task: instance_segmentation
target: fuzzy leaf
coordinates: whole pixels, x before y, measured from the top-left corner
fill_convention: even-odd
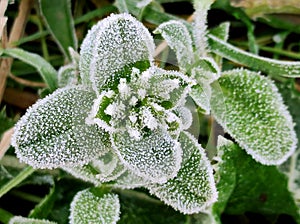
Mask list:
[[[52,222],[47,220],[43,220],[27,218],[19,216],[15,216],[11,219],[10,220],[8,224],[56,224],[56,222]]]
[[[217,172],[217,178],[219,179],[218,190],[221,191],[219,201],[213,207],[213,211],[217,216],[225,209],[225,213],[233,215],[239,215],[248,212],[258,213],[270,217],[275,217],[281,214],[287,214],[293,217],[298,224],[300,220],[299,212],[293,197],[287,186],[287,177],[278,170],[276,166],[265,166],[255,161],[248,155],[239,146],[228,140],[221,138],[218,142],[218,154],[221,155],[221,163]]]
[[[104,194],[100,194],[96,191],[92,189],[87,189],[77,193],[74,198],[71,204],[70,224],[115,224],[119,220],[120,206],[119,200],[117,195],[109,193]]]
[[[84,40],[81,49],[80,55],[81,55],[79,67],[83,82],[86,83],[90,80],[92,81],[94,89],[99,92],[108,85],[111,80],[117,79],[118,73],[124,66],[141,61],[153,61],[152,57],[154,50],[154,44],[153,39],[148,30],[138,21],[133,17],[128,14],[120,14],[116,15],[112,15],[101,21],[93,27]]]
[[[69,164],[83,165],[87,163],[97,155],[104,154],[107,150],[106,146],[108,135],[101,129],[94,125],[89,126],[85,124],[85,118],[90,110],[95,96],[94,93],[88,90],[83,86],[72,87],[60,89],[33,105],[20,120],[15,127],[15,132],[13,137],[12,144],[16,149],[17,156],[23,161],[34,167],[43,168],[53,168]]]
[[[32,66],[37,69],[43,79],[48,86],[51,92],[57,89],[57,71],[53,68],[51,64],[47,62],[47,61],[37,54],[31,53],[18,48],[9,48],[4,50],[3,50],[2,54],[3,53],[14,58],[16,58]]]
[[[183,150],[183,160],[181,168],[176,177],[163,184],[153,184],[148,186],[150,191],[150,192],[175,209],[185,214],[197,213],[203,210],[217,200],[217,194],[213,176],[213,172],[210,164],[206,156],[203,148],[198,144],[196,139],[186,132],[182,132],[179,138],[180,143]]]
[[[69,53],[68,48],[71,47],[74,49],[77,49],[77,40],[75,32],[74,22],[72,17],[71,8],[71,0],[50,0],[52,1],[44,0],[39,0],[41,11],[47,26],[47,27],[56,41],[59,47],[64,54],[67,58],[71,59],[71,55]]]
[[[114,153],[110,152],[109,152],[104,155],[100,157],[97,159],[92,160],[90,163],[83,166],[67,166],[61,167],[65,170],[74,176],[88,182],[90,182],[96,185],[101,185],[101,183],[110,181],[114,180],[124,173],[126,170],[124,166],[122,164],[119,159]]]
[[[185,25],[181,22],[179,21],[174,20],[161,24],[155,31],[154,29],[154,33],[160,33],[167,42],[171,49],[175,51],[177,59],[179,66],[182,71],[188,71],[190,67],[194,62],[194,53],[192,47],[192,39],[188,30]]]
[[[282,98],[277,88],[271,80],[256,73],[245,70],[235,70],[225,73],[213,86],[212,100],[211,102],[212,112],[216,119],[223,127],[239,144],[249,154],[257,161],[267,165],[278,165],[285,161],[295,150],[297,141],[292,118],[283,102]],[[221,86],[222,92],[217,87]],[[223,106],[223,99],[226,101]]]
[[[64,87],[72,85],[75,85],[79,83],[79,78],[77,69],[74,64],[67,64],[69,65],[62,66],[58,71],[58,83],[59,87]]]
[[[165,182],[169,179],[174,177],[177,173],[180,166],[181,160],[181,149],[177,142],[171,138],[168,134],[158,128],[154,131],[150,131],[146,134],[139,140],[134,139],[129,135],[127,131],[120,131],[112,134],[112,140],[113,146],[120,159],[125,165],[128,169],[137,175],[156,183],[161,183]]]

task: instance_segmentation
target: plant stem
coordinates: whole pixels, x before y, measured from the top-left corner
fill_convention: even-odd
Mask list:
[[[9,191],[20,183],[29,176],[35,171],[32,167],[28,166],[23,170],[15,177],[4,185],[0,190],[0,198]]]

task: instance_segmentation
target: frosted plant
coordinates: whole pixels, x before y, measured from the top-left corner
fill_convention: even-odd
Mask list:
[[[31,107],[16,125],[12,143],[19,159],[36,168],[60,168],[72,174],[76,177],[99,186],[105,183],[107,187],[126,189],[144,186],[166,203],[183,213],[189,214],[201,211],[214,202],[217,196],[212,169],[203,149],[192,135],[185,132],[192,124],[192,114],[186,106],[186,99],[198,79],[197,75],[190,77],[180,72],[161,69],[154,65],[153,60],[154,45],[152,36],[144,26],[128,13],[110,16],[96,24],[88,33],[82,44],[79,61],[73,51],[73,63],[62,68],[59,73],[60,88]],[[70,219],[71,223],[116,223],[119,216],[119,206],[118,196],[114,193],[103,192],[98,188],[78,192],[72,203]]]

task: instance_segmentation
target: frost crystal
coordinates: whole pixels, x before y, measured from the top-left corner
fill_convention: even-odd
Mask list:
[[[150,192],[175,209],[185,214],[197,213],[204,210],[207,206],[210,206],[217,198],[217,193],[214,181],[212,168],[206,156],[203,148],[197,143],[196,139],[186,132],[182,132],[179,139],[183,153],[183,158],[182,165],[176,177],[163,184],[152,184],[148,185]]]
[[[120,206],[119,200],[117,195],[109,193],[102,194],[93,189],[87,189],[77,193],[74,198],[71,204],[70,224],[115,224],[119,220]]]
[[[95,91],[100,91],[108,85],[113,80],[117,80],[119,76],[118,72],[127,65],[142,61],[152,61],[152,56],[155,49],[153,39],[148,30],[137,20],[128,14],[120,14],[118,15],[113,15],[101,21],[96,25],[95,25],[84,40],[81,49],[80,70],[83,80],[92,80]]]
[[[112,135],[112,140],[113,146],[116,152],[119,156],[121,160],[125,165],[128,169],[137,175],[156,183],[162,183],[175,176],[180,168],[182,152],[179,144],[168,135],[161,130],[158,129],[154,131],[150,131],[147,135],[142,137],[141,140],[137,140],[133,139],[129,134],[124,131],[118,132]]]
[[[215,84],[219,84],[222,90],[214,87],[211,102],[212,112],[216,119],[223,127],[239,144],[243,148],[257,161],[267,165],[278,165],[285,161],[295,150],[297,141],[292,118],[283,102],[282,98],[278,92],[277,88],[272,81],[256,73],[245,70],[234,70],[224,74]],[[223,105],[221,98],[225,100],[225,104]]]
[[[104,144],[108,144],[108,135],[96,125],[85,125],[85,119],[92,105],[95,94],[82,86],[70,87],[57,90],[54,93],[39,101],[32,107],[28,109],[27,113],[20,119],[15,128],[15,133],[12,140],[12,144],[16,149],[17,156],[23,161],[34,167],[41,168],[55,168],[63,165],[72,164],[80,165],[88,163],[94,156],[104,154],[107,150]]]

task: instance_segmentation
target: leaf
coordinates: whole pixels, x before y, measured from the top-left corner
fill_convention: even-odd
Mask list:
[[[74,22],[72,17],[71,8],[71,0],[50,0],[52,1],[44,0],[39,0],[40,8],[48,29],[56,41],[59,47],[66,57],[71,61],[71,56],[69,53],[68,48],[71,47],[76,50],[77,48],[77,40],[75,32]]]
[[[192,39],[188,30],[184,24],[182,22],[173,20],[164,23],[160,25],[154,31],[155,34],[160,33],[167,42],[171,49],[175,51],[178,63],[180,68],[182,72],[188,71],[190,67],[194,62],[194,53],[192,47]]]
[[[117,178],[116,179],[113,183],[113,187],[119,189],[117,188],[126,189],[132,189],[140,187],[144,187],[146,185],[150,183],[150,181],[146,179],[136,175],[132,172],[128,170],[127,170]]]
[[[56,222],[52,222],[47,220],[42,220],[36,219],[26,218],[19,216],[15,216],[11,219],[10,220],[8,224],[56,224]]]
[[[213,84],[213,90],[211,103],[212,113],[225,130],[236,140],[241,147],[257,161],[267,165],[277,165],[283,163],[295,150],[297,141],[293,122],[291,116],[283,102],[282,98],[273,82],[271,80],[256,73],[245,70],[235,70],[225,73],[220,77],[218,81]],[[222,91],[220,93],[219,85]]]
[[[104,155],[98,158],[91,161],[90,163],[83,166],[67,166],[61,167],[65,170],[74,176],[88,182],[90,182],[97,186],[101,185],[103,182],[107,182],[115,180],[117,178],[125,172],[126,170],[122,163],[121,163],[119,159],[114,153],[109,151]]]
[[[62,66],[58,71],[58,83],[59,87],[64,87],[72,85],[75,85],[79,83],[79,79],[78,72],[76,68],[73,64],[67,64],[69,65]]]
[[[192,214],[202,211],[216,201],[217,197],[217,193],[213,177],[213,172],[210,164],[206,156],[203,148],[197,143],[196,139],[186,132],[182,132],[179,139],[183,152],[183,161],[180,169],[176,177],[163,184],[152,184],[148,186],[150,192],[175,209],[185,214]]]
[[[116,153],[127,168],[135,174],[156,183],[164,183],[169,179],[174,177],[177,173],[180,166],[181,160],[181,149],[178,143],[174,140],[166,133],[163,130],[157,129],[143,136],[141,139],[137,140],[131,137],[130,136],[127,131],[121,131],[111,134],[111,140]]]
[[[34,104],[19,121],[16,126],[14,135],[12,140],[12,144],[16,149],[16,153],[19,159],[36,168],[53,168],[69,164],[78,165],[82,165],[87,163],[97,156],[104,154],[107,150],[106,146],[108,142],[108,135],[101,129],[94,125],[86,125],[85,120],[92,105],[95,94],[84,86],[71,87],[59,89],[52,94]]]
[[[116,223],[119,219],[120,207],[118,196],[115,194],[110,193],[100,194],[96,191],[92,189],[87,189],[77,193],[74,198],[71,204],[70,224],[96,224],[100,223],[105,224],[112,224]]]
[[[272,75],[282,76],[295,78],[300,77],[300,62],[294,62],[271,59],[253,54],[242,50],[229,44],[222,40],[212,35],[208,35],[208,40],[211,51],[223,57],[235,62],[252,68]]]
[[[48,87],[52,92],[57,89],[58,84],[57,83],[57,73],[50,63],[49,63],[44,59],[40,56],[36,54],[28,52],[18,48],[8,48],[3,50],[3,54],[16,58],[32,66],[37,69],[43,79],[48,86]]]
[[[224,213],[234,215],[244,214],[246,212],[250,212],[262,214],[268,216],[272,215],[277,217],[281,214],[287,214],[292,216],[298,224],[300,220],[297,207],[293,198],[293,196],[287,187],[287,177],[283,174],[274,166],[265,166],[255,161],[248,155],[237,145],[226,139],[219,139],[218,146],[218,153],[221,157],[220,171],[218,190],[224,192],[220,194],[220,202],[218,202],[213,206],[213,210],[218,214],[226,207]]]
[[[80,71],[83,82],[88,83],[90,79],[93,84],[93,88],[97,91],[101,92],[102,89],[109,84],[109,80],[113,79],[124,66],[146,60],[151,61],[153,60],[152,56],[154,51],[154,44],[153,39],[148,30],[138,21],[133,17],[128,14],[119,14],[117,15],[112,15],[101,21],[93,27],[84,40],[82,44],[80,54],[81,56],[79,66]]]

